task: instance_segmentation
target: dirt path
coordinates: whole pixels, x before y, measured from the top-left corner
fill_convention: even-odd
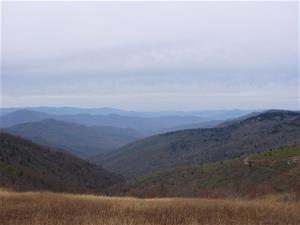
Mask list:
[[[249,164],[248,158],[247,156],[244,160],[244,164],[248,166]]]
[[[270,171],[271,171],[282,174],[294,177],[298,179],[300,179],[300,177],[298,175],[289,173],[287,172],[283,172],[269,167],[256,164],[255,163],[255,162],[259,162],[259,160],[253,160],[249,161],[249,157],[246,157],[243,162],[244,162],[244,165],[249,166],[251,162],[251,167],[254,166],[252,167],[257,167],[269,170]]]

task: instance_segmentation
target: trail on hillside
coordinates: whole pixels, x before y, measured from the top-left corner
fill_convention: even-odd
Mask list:
[[[271,168],[270,167],[256,164],[256,162],[258,162],[261,160],[249,160],[249,157],[246,157],[243,162],[245,164],[243,165],[250,166],[251,164],[251,167],[257,167],[269,170],[270,171],[271,171],[282,174],[294,177],[300,180],[300,176],[299,176],[295,174],[290,173],[281,171]]]

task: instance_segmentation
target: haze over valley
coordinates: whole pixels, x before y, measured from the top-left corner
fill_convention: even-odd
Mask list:
[[[41,225],[65,224],[84,225],[296,225],[300,224],[300,112],[299,63],[299,3],[294,1],[256,2],[221,1],[165,2],[126,2],[91,1],[19,2],[1,1],[1,79],[0,132],[0,223],[4,225]]]

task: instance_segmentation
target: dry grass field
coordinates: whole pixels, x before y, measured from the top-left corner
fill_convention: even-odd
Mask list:
[[[109,197],[86,195],[61,194],[45,192],[26,192],[20,193],[1,190],[0,193],[0,221],[1,225],[190,225],[252,225],[256,224],[265,225],[300,225],[300,202],[295,202],[287,201],[280,197],[267,197],[263,199],[256,200],[236,199],[199,199],[177,198],[145,199]]]

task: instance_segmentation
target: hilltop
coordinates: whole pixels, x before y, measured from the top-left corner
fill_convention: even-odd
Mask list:
[[[5,114],[6,115],[1,115],[0,120],[0,127],[8,127],[23,123],[38,121],[50,118],[51,117],[49,114],[41,112],[28,110],[26,109],[23,109],[15,111]]]

